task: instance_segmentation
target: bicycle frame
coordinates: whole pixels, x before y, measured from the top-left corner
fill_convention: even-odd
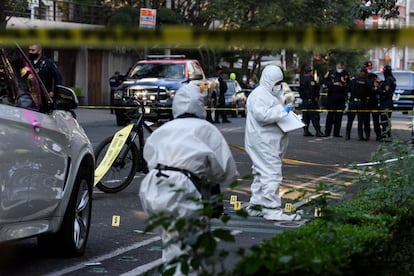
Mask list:
[[[101,162],[95,170],[94,186],[98,183],[108,171],[115,162],[123,162],[127,155],[130,145],[129,143],[127,150],[121,151],[132,131],[134,133],[131,137],[131,142],[135,142],[135,140],[138,136],[139,142],[139,161],[142,162],[143,158],[144,138],[144,134],[143,130],[144,128],[151,133],[154,131],[145,123],[144,118],[145,112],[144,103],[139,102],[141,108],[137,108],[138,117],[133,124],[130,124],[115,133],[113,137],[110,145]]]

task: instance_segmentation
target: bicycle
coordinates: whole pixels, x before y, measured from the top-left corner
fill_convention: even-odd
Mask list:
[[[128,136],[126,140],[113,162],[107,170],[96,184],[97,188],[106,193],[116,193],[125,189],[132,181],[137,171],[138,172],[148,173],[148,168],[146,162],[143,157],[143,150],[145,142],[144,135],[144,128],[150,133],[153,132],[152,128],[144,121],[145,109],[145,103],[137,99],[137,109],[126,113],[132,122],[132,127],[131,124],[125,127],[118,132],[124,131],[121,136],[127,134]],[[106,156],[109,149],[109,155],[116,154],[115,147],[111,147],[111,142],[117,136],[116,135],[108,137],[97,146],[95,150],[95,154],[96,164],[101,164]],[[137,143],[134,141],[138,138]]]

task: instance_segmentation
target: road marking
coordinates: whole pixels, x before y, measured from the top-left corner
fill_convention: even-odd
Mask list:
[[[132,270],[122,274],[119,275],[121,276],[132,276],[141,275],[150,270],[163,263],[163,261],[161,258],[154,261],[138,267]]]
[[[73,266],[69,267],[47,274],[45,275],[50,276],[57,276],[73,272],[82,269],[88,265],[86,264],[92,263],[96,263],[101,262],[105,260],[110,259],[116,256],[120,255],[124,253],[147,245],[160,240],[161,238],[158,236],[152,238],[135,243],[127,247],[123,247],[118,249],[111,252],[87,261],[88,262],[83,262]]]

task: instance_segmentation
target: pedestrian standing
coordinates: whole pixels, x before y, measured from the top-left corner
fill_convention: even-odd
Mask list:
[[[396,87],[396,80],[392,73],[392,69],[390,65],[385,65],[383,71],[384,76],[384,80],[381,84],[379,89],[380,101],[379,105],[381,114],[380,115],[380,122],[382,127],[381,140],[387,142],[391,141],[391,119],[393,104],[393,97]]]
[[[227,110],[225,110],[226,106],[225,105],[225,94],[227,91],[227,85],[224,79],[223,78],[223,69],[219,66],[218,65],[216,69],[217,71],[217,79],[219,84],[218,89],[219,87],[218,100],[218,106],[217,104],[218,109],[216,111],[215,123],[220,123],[220,116],[222,120],[222,123],[228,123],[232,122],[227,118]]]
[[[54,61],[50,59],[43,55],[43,51],[41,46],[37,44],[29,45],[29,58],[42,81],[50,96],[53,98],[56,90],[56,86],[62,84],[62,78],[61,74]]]
[[[343,113],[345,108],[348,85],[349,80],[349,76],[347,71],[343,69],[344,67],[343,63],[340,62],[336,64],[336,68],[330,71],[327,76],[323,80],[323,84],[327,85],[327,106],[328,112],[326,117],[325,130],[325,135],[330,136],[333,127],[333,137],[343,137],[340,133],[342,122]]]
[[[315,80],[312,75],[312,68],[308,65],[304,65],[301,71],[299,86],[299,93],[302,100],[302,109],[304,128],[303,136],[314,136],[309,130],[309,126],[311,122],[316,132],[315,136],[322,137],[326,135],[321,131],[320,120],[320,115],[318,111],[319,107],[320,85]]]
[[[353,122],[357,115],[358,129],[358,137],[360,141],[366,141],[369,136],[370,129],[369,122],[370,114],[368,113],[367,104],[371,88],[371,84],[368,78],[368,72],[366,68],[362,68],[359,73],[357,77],[353,78],[350,82],[349,88],[350,92],[349,103],[347,114],[348,119],[346,127],[346,132],[345,139],[350,140],[351,131]]]
[[[219,130],[205,119],[206,113],[204,106],[204,102],[207,91],[202,87],[190,83],[181,87],[177,92],[174,98],[172,109],[174,120],[167,122],[153,132],[146,141],[143,154],[149,168],[149,172],[141,182],[139,194],[142,206],[147,215],[163,215],[180,219],[199,219],[205,221],[206,217],[200,215],[200,204],[193,199],[201,199],[201,193],[196,187],[195,179],[206,180],[200,184],[209,185],[213,182],[224,185],[233,182],[238,176],[238,172],[230,150],[226,141]],[[166,263],[183,254],[189,249],[187,244],[178,241],[179,234],[172,224],[160,230],[163,243],[162,260]],[[182,275],[180,272],[174,275]],[[192,236],[187,239],[195,238]]]
[[[281,198],[279,190],[280,185],[283,179],[282,172],[282,159],[286,152],[288,144],[288,133],[283,132],[276,123],[287,116],[292,106],[288,105],[284,105],[284,95],[282,87],[283,74],[280,68],[274,65],[269,65],[264,68],[258,85],[252,92],[247,99],[247,112],[245,132],[245,148],[253,164],[252,169],[253,181],[251,185],[251,195],[249,204],[246,208],[247,213],[251,216],[262,216],[268,220],[292,221],[302,219],[298,214],[287,214],[283,212]]]
[[[376,135],[376,141],[380,141],[381,139],[380,113],[379,112],[379,96],[378,92],[381,81],[377,74],[373,73],[373,67],[372,62],[368,61],[364,65],[367,70],[368,74],[368,78],[371,87],[367,104],[368,113],[370,116],[373,124],[373,128]],[[370,139],[371,127],[369,133],[366,138],[369,140]]]
[[[112,108],[114,105],[114,95],[117,88],[122,82],[122,79],[120,75],[119,71],[115,71],[114,75],[109,78],[110,92],[110,105],[111,107],[110,111],[112,115],[114,113],[114,109]]]

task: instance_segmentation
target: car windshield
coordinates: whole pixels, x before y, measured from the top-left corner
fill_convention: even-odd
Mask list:
[[[184,64],[168,64],[162,63],[164,64],[139,64],[135,66],[129,74],[129,78],[133,79],[152,78],[162,78],[181,79],[185,78],[184,73]]]

